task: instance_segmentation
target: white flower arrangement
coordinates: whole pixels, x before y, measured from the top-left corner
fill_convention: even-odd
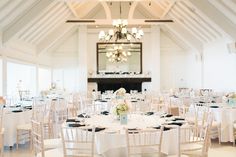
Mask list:
[[[115,93],[116,95],[117,96],[125,96],[126,92],[127,91],[123,88],[118,89]]]
[[[129,106],[126,102],[122,102],[122,103],[117,104],[114,109],[114,111],[113,111],[116,116],[121,116],[119,115],[124,114],[127,113],[129,110]]]

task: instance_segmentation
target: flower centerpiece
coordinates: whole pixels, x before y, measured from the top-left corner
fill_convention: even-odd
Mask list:
[[[229,99],[227,101],[229,105],[230,105],[234,106],[236,103],[236,93],[230,93],[225,96]]]
[[[121,103],[117,105],[116,104],[115,110],[116,111],[114,111],[117,116],[121,115],[122,114],[127,113],[129,111],[129,107],[127,103],[123,102],[125,103]]]
[[[126,94],[126,90],[123,88],[121,88],[115,91],[116,98],[123,98],[125,95]]]

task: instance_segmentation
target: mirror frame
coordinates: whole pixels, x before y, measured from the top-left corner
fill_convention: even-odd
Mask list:
[[[96,56],[96,60],[97,64],[95,65],[97,65],[96,70],[97,70],[97,74],[99,74],[99,58],[98,49],[99,45],[104,44],[102,45],[113,44],[139,44],[140,46],[140,73],[141,75],[143,71],[142,66],[142,42],[107,42],[109,43],[101,42],[97,42],[96,47],[96,52],[97,52]]]

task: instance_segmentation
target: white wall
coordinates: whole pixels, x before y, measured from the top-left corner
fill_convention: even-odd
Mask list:
[[[58,48],[53,51],[52,56],[53,78],[53,82],[55,82],[56,83],[58,88],[60,89],[64,89],[69,92],[73,92],[77,91],[78,78],[78,74],[79,75],[77,71],[78,65],[78,53],[77,55],[78,48],[77,38],[77,34],[75,33],[64,41]]]
[[[234,53],[229,53],[227,47],[228,40],[223,40],[225,41],[218,41],[205,46],[204,53],[204,87],[206,88],[210,88],[223,91],[236,91],[236,54]]]
[[[204,52],[204,69],[203,73],[204,77],[202,81],[201,61],[201,57],[193,51],[182,48],[163,32],[161,30],[160,39],[160,49],[161,53],[160,56],[160,82],[161,90],[167,90],[171,88],[185,87],[194,88],[211,88],[219,90],[234,90],[236,87],[236,74],[235,70],[236,66],[236,54],[229,54],[226,45],[228,41],[218,41],[205,46]],[[77,32],[64,41],[62,45],[55,50],[52,55],[53,59],[52,62],[54,70],[54,74],[60,77],[63,88],[67,88],[73,91],[76,91],[76,86],[80,73],[76,71],[78,64],[78,43]],[[100,29],[88,29],[87,40],[87,66],[88,72],[96,73],[96,42],[98,42],[98,34]],[[149,61],[153,59],[151,48],[151,32],[149,28],[144,29],[145,34],[142,40],[143,46],[143,73],[145,74],[149,72],[154,73],[151,69],[155,70],[156,65]],[[88,90],[96,89],[96,84],[88,83]],[[151,89],[151,83],[144,83],[142,88]],[[59,80],[54,77],[54,81]]]
[[[160,72],[161,78],[161,90],[167,90],[172,88],[172,89],[181,87],[185,87],[200,88],[201,84],[201,62],[196,58],[196,54],[179,46],[172,40],[162,32],[161,33],[161,74]]]

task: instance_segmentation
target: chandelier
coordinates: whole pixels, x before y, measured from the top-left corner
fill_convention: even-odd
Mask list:
[[[120,45],[118,46],[114,46],[114,48],[111,52],[107,52],[106,55],[106,56],[110,62],[126,62],[128,57],[132,55],[131,54],[128,50],[128,52],[124,51],[122,46]]]
[[[130,32],[127,28],[128,22],[127,20],[116,19],[118,20],[113,20],[113,24],[114,29],[110,29],[106,34],[103,30],[100,31],[99,36],[99,40],[107,42],[111,41],[115,41],[116,42],[120,40],[125,41],[126,39],[129,43],[133,37],[136,40],[140,40],[144,34],[143,30],[142,29],[132,28]]]

